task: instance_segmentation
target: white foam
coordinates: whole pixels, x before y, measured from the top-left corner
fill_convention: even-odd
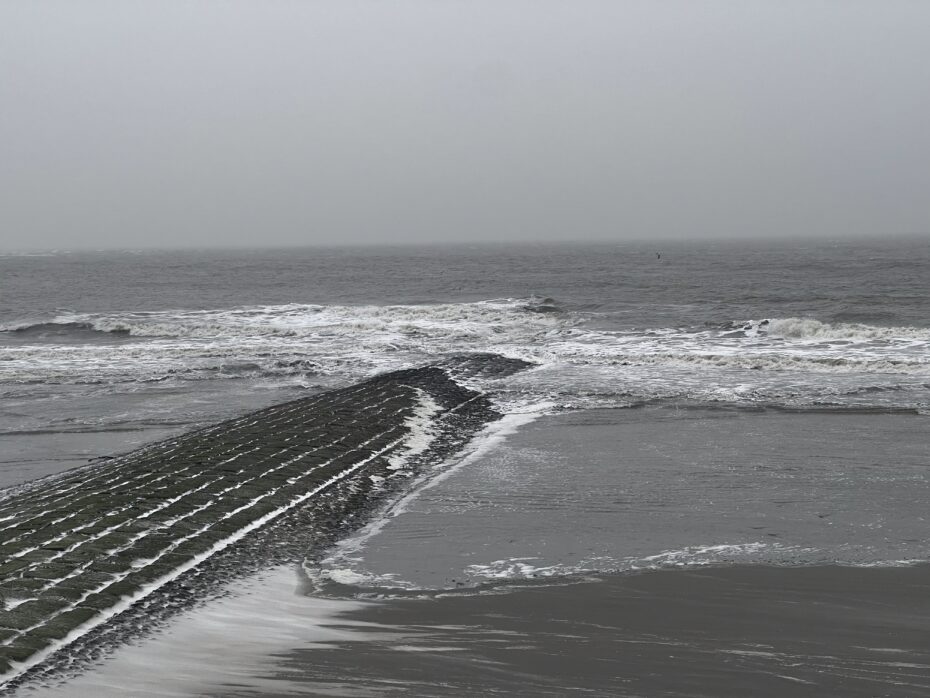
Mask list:
[[[290,304],[195,311],[59,315],[54,321],[86,324],[101,330],[129,332],[129,338],[107,343],[11,343],[0,347],[0,383],[23,383],[142,386],[163,381],[248,379],[273,386],[349,383],[381,372],[434,362],[455,353],[490,352],[536,362],[537,368],[502,379],[477,375],[463,379],[472,388],[505,392],[500,400],[551,401],[566,407],[616,407],[645,400],[668,399],[809,406],[822,403],[860,407],[928,409],[927,385],[930,380],[930,329],[822,322],[813,318],[773,318],[766,323],[756,320],[716,329],[663,327],[611,330],[585,327],[583,314],[526,312],[527,299],[497,299],[472,303],[377,306],[355,306]]]
[[[413,458],[427,450],[436,438],[433,420],[442,410],[439,404],[425,391],[419,388],[414,388],[418,396],[417,403],[411,415],[404,420],[409,432],[402,449],[399,449],[389,457],[390,469],[396,470],[401,468]]]
[[[752,657],[775,658],[782,656],[782,655],[773,652],[754,650],[745,650],[723,649],[719,652],[729,654]]]
[[[529,564],[533,561],[542,561],[536,557],[520,557],[497,560],[487,564],[476,564],[467,566],[464,571],[469,576],[473,578],[501,580],[517,580],[533,578],[546,578],[567,576],[595,571],[597,567],[589,562],[575,565],[551,564]]]
[[[24,603],[35,600],[32,596],[17,597],[15,596],[6,596],[3,600],[3,610],[11,610]]]
[[[370,581],[370,577],[347,569],[335,569],[328,572],[328,578],[335,582],[346,585],[358,585],[366,583]]]
[[[213,339],[219,337],[266,336],[312,336],[322,333],[338,334],[342,333],[357,334],[359,330],[394,331],[398,334],[441,330],[474,337],[483,335],[511,324],[552,326],[560,322],[551,315],[525,313],[525,299],[496,299],[469,303],[376,306],[372,305],[355,306],[292,304],[269,306],[255,306],[210,310],[174,310],[120,313],[61,314],[46,322],[61,325],[85,325],[102,332],[119,332],[140,337],[164,337]],[[0,327],[0,330],[23,329],[23,322]]]
[[[642,557],[638,560],[647,563],[692,563],[706,559],[711,559],[723,556],[741,555],[758,553],[768,548],[785,548],[779,544],[769,544],[758,542],[735,544],[719,544],[699,546],[690,546],[682,549],[665,551],[654,555]]]
[[[922,559],[906,558],[908,559],[900,559],[886,560],[867,562],[852,562],[838,561],[838,564],[854,567],[872,568],[876,567],[880,568],[893,567],[910,567],[926,563],[928,560]]]
[[[129,337],[118,342],[83,344],[44,341],[0,346],[0,382],[90,383],[235,378],[254,376],[291,376],[296,381],[305,373],[336,375],[350,380],[427,361],[445,353],[492,350],[504,344],[531,345],[542,332],[578,321],[569,317],[526,312],[524,299],[501,299],[477,302],[400,306],[327,306],[295,304],[195,311],[174,310],[111,314],[63,314],[49,320],[54,323],[87,325],[99,331],[128,333]]]
[[[751,563],[789,558],[794,559],[817,551],[813,548],[785,545],[778,543],[747,542],[690,546],[639,557],[616,558],[609,556],[591,556],[572,564],[545,560],[539,557],[518,557],[495,560],[485,564],[471,564],[464,569],[465,574],[475,580],[521,580],[535,578],[553,578],[598,573],[619,573],[670,568],[693,567],[736,561]]]
[[[770,320],[765,330],[770,335],[786,338],[826,340],[833,339],[868,341],[877,339],[902,341],[903,340],[915,340],[930,342],[930,329],[910,327],[885,327],[854,323],[827,323],[811,318],[789,317],[791,318],[777,318]],[[757,333],[764,328],[754,323],[754,328]]]

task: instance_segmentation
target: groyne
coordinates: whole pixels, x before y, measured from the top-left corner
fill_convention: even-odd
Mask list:
[[[43,671],[95,649],[196,599],[203,590],[236,575],[268,564],[299,560],[324,549],[345,532],[364,522],[367,514],[418,469],[457,450],[480,429],[500,416],[484,394],[467,388],[451,377],[514,372],[526,364],[494,355],[477,355],[439,365],[384,374],[356,385],[280,404],[6,492],[0,504],[0,682]]]

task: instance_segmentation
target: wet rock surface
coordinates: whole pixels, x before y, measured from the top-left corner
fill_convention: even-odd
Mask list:
[[[458,358],[441,367],[427,367],[384,374],[354,386],[274,406],[7,492],[0,502],[0,674],[9,689],[29,678],[60,674],[215,592],[223,582],[267,565],[312,558],[364,521],[419,469],[457,451],[483,426],[499,417],[484,394],[463,387],[449,376],[504,375],[526,367],[525,363],[489,354]]]

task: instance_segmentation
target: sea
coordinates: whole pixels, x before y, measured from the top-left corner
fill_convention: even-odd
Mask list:
[[[823,677],[849,682],[847,695],[914,695],[929,687],[925,665],[903,656],[915,648],[882,646],[860,663],[834,661],[837,647],[783,651],[694,617],[694,628],[714,627],[713,638],[663,638],[654,626],[626,627],[630,599],[648,597],[651,578],[682,586],[654,611],[659,617],[710,573],[750,569],[899,570],[930,560],[927,504],[930,492],[930,240],[892,239],[862,241],[692,242],[153,251],[64,251],[0,254],[0,488],[11,488],[269,405],[349,385],[384,372],[433,364],[468,353],[492,353],[530,363],[516,374],[463,377],[469,388],[487,393],[502,416],[446,462],[437,463],[319,560],[234,580],[220,593],[56,682],[21,687],[24,695],[152,696],[389,695],[780,695],[823,695]],[[717,666],[780,677],[767,690],[661,664],[677,652],[691,668]],[[650,647],[650,661],[630,651]]]

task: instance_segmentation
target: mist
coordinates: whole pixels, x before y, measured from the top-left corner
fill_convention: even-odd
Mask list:
[[[0,5],[0,244],[2,248],[188,247],[726,238],[845,237],[930,234],[930,42],[930,5],[921,2],[783,1],[775,2],[462,1],[326,2],[88,2],[9,2]]]

